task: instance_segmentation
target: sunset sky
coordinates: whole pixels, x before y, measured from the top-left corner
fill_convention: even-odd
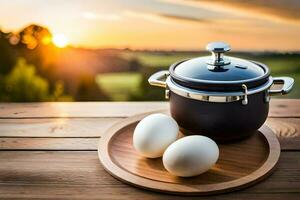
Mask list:
[[[143,49],[181,49],[202,50],[206,43],[210,41],[225,41],[231,44],[232,48],[238,50],[277,50],[281,51],[300,50],[300,1],[295,0],[243,1],[231,0],[221,1],[163,0],[47,0],[0,0],[0,29],[7,31],[17,31],[29,24],[34,23],[47,27],[54,34],[60,34],[67,38],[69,43],[74,46],[93,48],[102,48],[107,47]]]

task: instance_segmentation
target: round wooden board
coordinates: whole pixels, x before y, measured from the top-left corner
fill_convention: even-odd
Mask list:
[[[250,137],[240,142],[219,145],[220,155],[216,164],[207,172],[195,177],[187,178],[182,178],[174,176],[169,173],[164,169],[161,158],[153,159],[142,158],[134,149],[132,143],[132,137],[135,127],[140,120],[151,113],[143,114],[127,118],[111,127],[100,140],[98,150],[98,155],[100,160],[104,167],[111,175],[124,182],[142,188],[167,193],[186,195],[204,195],[222,193],[241,189],[251,185],[261,180],[271,173],[275,167],[280,155],[280,145],[275,134],[265,125],[258,131]],[[166,111],[160,111],[160,113],[169,113]]]

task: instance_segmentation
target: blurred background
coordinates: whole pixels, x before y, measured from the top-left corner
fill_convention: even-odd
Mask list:
[[[204,50],[206,43],[213,41],[225,41],[231,45],[232,49],[230,55],[263,62],[269,66],[273,76],[291,76],[295,78],[296,84],[294,90],[287,98],[300,98],[300,1],[294,0],[271,0],[265,1],[253,0],[249,1],[227,0],[202,1],[191,0],[45,0],[0,0],[0,101],[5,102],[71,101],[143,101],[164,100],[164,93],[162,89],[150,87],[147,80],[150,75],[158,70],[165,69],[178,60],[210,54]]]

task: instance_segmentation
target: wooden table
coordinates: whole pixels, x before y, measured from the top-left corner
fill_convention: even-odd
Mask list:
[[[117,103],[96,102],[92,103],[0,103],[0,199],[42,199],[119,199],[188,199],[186,197],[166,195],[138,189],[127,185],[115,179],[105,172],[98,159],[97,148],[99,137],[105,134],[106,129],[119,120],[138,113],[167,108],[168,104],[164,102],[123,102]],[[278,167],[272,176],[252,187],[236,192],[214,196],[200,197],[188,197],[192,199],[288,199],[300,199],[300,100],[272,100],[269,118],[266,123],[276,132],[281,144],[282,152]]]

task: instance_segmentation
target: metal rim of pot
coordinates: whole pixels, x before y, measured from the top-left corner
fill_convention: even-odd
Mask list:
[[[181,96],[188,98],[202,101],[222,103],[237,101],[242,100],[244,105],[248,104],[247,100],[247,96],[258,93],[262,91],[266,91],[266,96],[265,101],[268,102],[270,96],[281,94],[282,95],[289,93],[292,89],[294,81],[291,77],[278,77],[274,78],[270,76],[267,82],[262,85],[258,87],[247,90],[246,86],[243,87],[245,91],[227,92],[218,92],[198,90],[184,87],[174,82],[169,75],[169,71],[165,70],[156,73],[151,76],[148,80],[151,85],[165,88],[166,96],[165,96],[168,100],[170,91],[171,91]],[[282,89],[271,90],[270,87],[274,84],[283,84]]]

